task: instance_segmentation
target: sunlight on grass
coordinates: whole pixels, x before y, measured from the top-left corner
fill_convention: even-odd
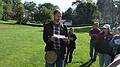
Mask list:
[[[42,28],[40,27],[25,26],[21,25],[2,24],[0,24],[0,67],[44,67],[44,47],[45,45],[42,38]],[[89,60],[89,40],[88,29],[89,31],[90,27],[78,27],[76,32],[77,38],[78,38],[76,42],[76,46],[77,46],[75,50],[73,55],[74,57],[73,56],[73,61],[72,63],[67,65],[67,67],[79,67],[83,64]],[[100,66],[98,64],[98,58],[97,61],[90,66],[92,67],[96,67]]]

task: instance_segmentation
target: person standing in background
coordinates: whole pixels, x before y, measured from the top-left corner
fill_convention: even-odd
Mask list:
[[[72,59],[73,55],[72,57],[73,52],[76,47],[76,43],[75,42],[77,38],[75,34],[74,35],[74,30],[75,29],[71,28],[69,30],[69,37],[70,43],[71,44],[67,45],[67,54],[65,59],[65,63],[71,63],[72,61]],[[69,59],[68,60],[68,58],[69,58]]]
[[[119,27],[120,25],[120,23],[116,22],[115,22],[113,27],[112,30],[112,34],[115,35],[117,34],[117,27]]]
[[[89,32],[89,36],[91,37],[90,42],[90,60],[95,61],[96,59],[97,52],[95,50],[96,40],[96,36],[100,33],[100,29],[97,27],[99,27],[99,23],[98,22],[94,22],[94,23],[91,30]]]
[[[113,55],[112,60],[114,59],[116,55],[120,53],[120,26],[116,28],[118,29],[116,31],[117,33],[113,36],[111,41],[110,42],[110,46],[112,47],[112,51]]]
[[[97,39],[96,50],[98,53],[99,57],[99,61],[100,67],[107,67],[107,64],[108,66],[110,62],[111,64],[111,58],[112,48],[109,44],[109,43],[111,40],[113,35],[112,34],[110,31],[111,29],[110,30],[110,25],[109,24],[105,24],[104,26],[103,24],[103,29],[99,35],[97,35]]]

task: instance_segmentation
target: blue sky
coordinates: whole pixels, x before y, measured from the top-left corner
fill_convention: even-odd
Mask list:
[[[72,2],[77,1],[75,0],[22,0],[22,3],[26,2],[25,1],[29,2],[32,1],[37,4],[50,3],[55,4],[53,5],[57,5],[61,8],[59,9],[64,12],[65,11],[70,7],[71,7]],[[97,0],[93,0],[95,1]]]

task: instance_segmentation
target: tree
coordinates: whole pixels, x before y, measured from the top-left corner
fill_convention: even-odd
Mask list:
[[[35,14],[35,18],[39,20],[37,21],[40,21],[44,24],[52,19],[52,11],[48,9],[44,6],[42,6],[41,9],[40,9],[38,14]]]
[[[65,13],[63,15],[63,19],[72,20],[73,16],[73,10],[70,6],[70,9],[69,7],[67,11],[65,11]]]
[[[53,15],[52,17],[52,15],[54,10],[59,8],[59,7],[50,3],[45,3],[43,4],[39,4],[36,11],[35,12],[34,16],[35,20],[35,21],[39,21],[43,23],[44,24],[49,21],[52,20]]]
[[[17,24],[25,24],[27,22],[24,22],[24,17],[23,17],[25,9],[24,11],[24,5],[22,3],[18,3],[16,6],[16,15],[15,16],[17,20]]]
[[[92,3],[94,1],[92,0],[86,0],[87,2]]]
[[[12,0],[3,0],[3,13],[2,20],[7,20],[11,18],[12,14]]]
[[[13,9],[14,13],[16,10],[15,9],[17,5],[17,4],[21,3],[21,0],[12,0],[13,4]]]
[[[114,12],[115,10],[113,0],[98,0],[97,4],[100,15],[99,13],[99,18],[100,16],[99,20],[100,18],[99,22],[102,23],[109,23],[110,24],[114,22],[114,16],[115,18]]]
[[[12,18],[16,20],[17,20],[16,17],[17,12],[16,8],[17,10],[17,6],[20,2],[21,4],[21,0],[12,0],[13,4],[12,6],[13,16]]]
[[[41,6],[37,8],[39,9],[43,6],[44,6],[48,9],[53,10],[58,9],[60,8],[56,5],[54,5],[50,3],[45,3],[38,6]]]
[[[2,18],[3,10],[3,5],[2,0],[0,0],[0,20]]]
[[[75,16],[76,20],[73,21],[76,22],[78,25],[78,23],[81,24],[91,24],[91,23],[95,18],[95,13],[97,10],[97,8],[95,4],[81,1],[77,0],[76,1],[75,3],[74,1],[72,5],[76,5],[77,6],[75,10],[76,12],[76,18]]]
[[[30,11],[31,12],[35,10],[36,9],[36,5],[33,1],[31,2],[25,2],[24,5],[25,9]]]
[[[34,19],[34,13],[35,13],[37,9],[36,10],[36,5],[33,1],[31,2],[25,2],[24,5],[26,11],[27,9],[27,15],[28,13],[27,17],[29,21],[30,20],[33,21]]]
[[[120,22],[120,0],[115,0],[114,3],[114,5],[116,9],[114,12],[114,13],[116,16],[116,21]]]
[[[119,16],[117,16],[120,23],[120,4],[120,0],[118,2],[119,4],[116,6],[118,6],[117,15]]]

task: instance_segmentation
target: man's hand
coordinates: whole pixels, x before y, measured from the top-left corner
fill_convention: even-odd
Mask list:
[[[62,39],[63,40],[65,44],[69,44],[69,40],[67,37]]]
[[[69,39],[73,41],[73,38],[72,37]]]
[[[52,42],[50,41],[54,42],[55,41],[55,37],[52,37],[48,39],[48,42]]]

